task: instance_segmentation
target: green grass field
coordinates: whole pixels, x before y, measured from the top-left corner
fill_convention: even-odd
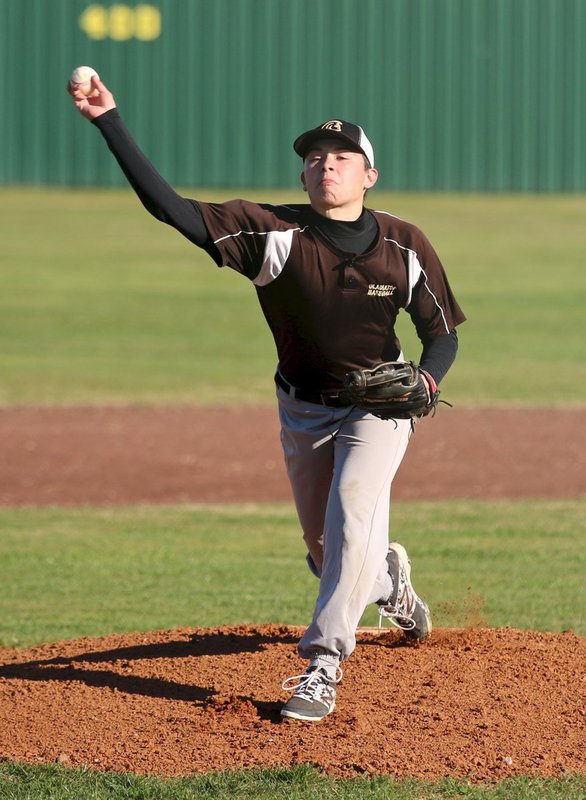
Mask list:
[[[0,406],[28,404],[272,403],[275,353],[251,284],[229,270],[217,270],[198,249],[150,217],[129,190],[99,191],[1,188]],[[316,583],[304,566],[301,536],[291,507],[180,507],[111,509],[0,509],[0,645],[11,647],[82,635],[242,622],[305,623],[313,603]],[[585,280],[583,271],[585,196],[425,195],[372,192],[370,205],[414,221],[427,233],[446,266],[454,291],[469,319],[461,328],[459,358],[443,385],[444,395],[457,406],[583,406],[586,402]],[[461,626],[482,618],[487,624],[586,634],[584,582],[584,502],[543,500],[527,503],[447,502],[396,504],[393,518],[417,561],[417,587],[433,603],[437,626]],[[369,780],[335,781],[307,767],[284,771],[225,773],[172,781],[2,762],[0,753],[0,800],[68,800],[222,798],[349,798],[512,800],[585,800],[585,778],[567,775],[553,782],[526,778],[480,787],[457,781],[397,783],[383,776]],[[417,360],[420,351],[407,318],[399,322],[406,355]],[[295,192],[247,193],[243,196],[270,202],[304,202]],[[185,195],[220,201],[234,194],[185,191]],[[545,371],[555,363],[555,376],[546,384]]]
[[[62,638],[178,627],[267,622],[301,624],[310,618],[318,585],[303,561],[305,552],[294,510],[288,506],[152,507],[117,509],[0,509],[0,560],[3,580],[0,584],[0,646],[23,646]],[[586,636],[586,606],[583,502],[544,501],[487,503],[462,501],[395,503],[393,523],[405,541],[416,566],[416,587],[433,606],[436,626],[462,627],[482,620],[488,625],[552,631],[572,630]],[[363,624],[375,624],[375,608],[367,610]]]
[[[224,772],[212,777],[208,775],[162,781],[153,777],[105,774],[67,769],[54,765],[35,767],[0,763],[0,799],[5,800],[225,800],[338,800],[583,800],[586,796],[586,780],[578,776],[565,776],[561,779],[541,780],[526,778],[507,779],[495,786],[476,786],[458,781],[446,780],[436,783],[413,781],[397,782],[383,776],[343,781],[320,774],[310,766],[297,767],[290,770],[254,770],[242,773]]]

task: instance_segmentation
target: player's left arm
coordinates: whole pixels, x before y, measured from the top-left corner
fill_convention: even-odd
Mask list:
[[[419,364],[423,377],[426,382],[430,398],[436,392],[440,383],[454,362],[457,354],[458,346],[458,332],[454,329],[447,334],[428,339],[424,344]]]
[[[436,392],[438,386],[454,362],[458,351],[458,336],[455,327],[466,320],[466,318],[454,296],[442,264],[437,254],[423,233],[416,229],[414,240],[416,247],[411,253],[410,274],[416,278],[412,287],[410,302],[406,310],[410,315],[422,345],[422,351],[419,364],[431,392]]]

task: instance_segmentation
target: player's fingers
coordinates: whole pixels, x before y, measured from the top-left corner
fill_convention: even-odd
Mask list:
[[[75,104],[78,110],[83,117],[92,122],[95,116],[86,96],[82,99],[75,100]]]
[[[74,103],[77,109],[83,116],[87,116],[88,98],[80,92],[68,88],[68,91],[71,96]]]
[[[93,88],[98,90],[102,94],[111,95],[111,93],[106,86],[100,79],[97,74],[93,74],[91,78],[91,83]]]
[[[77,94],[78,95],[81,94],[78,89],[76,91],[75,85],[70,82],[72,81],[68,81],[66,87],[67,91],[71,96],[75,98]]]
[[[116,107],[116,103],[112,94],[106,86],[97,75],[93,75],[91,79],[92,87],[99,92],[99,104],[102,109],[107,110]]]
[[[87,101],[87,96],[74,84],[69,81],[67,85],[67,90],[70,95],[76,103],[76,106],[80,102]]]
[[[77,109],[83,117],[91,121],[96,116],[104,111],[100,111],[97,115],[90,105],[90,99],[83,92],[74,89],[68,84],[68,91],[72,98]]]

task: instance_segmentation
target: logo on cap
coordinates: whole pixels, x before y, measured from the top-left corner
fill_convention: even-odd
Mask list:
[[[322,125],[321,128],[323,130],[330,130],[338,132],[342,132],[342,122],[338,120],[331,120]]]

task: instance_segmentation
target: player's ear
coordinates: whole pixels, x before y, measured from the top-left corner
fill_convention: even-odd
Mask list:
[[[370,168],[366,171],[365,175],[364,190],[366,191],[374,186],[378,178],[378,172],[375,168]]]

